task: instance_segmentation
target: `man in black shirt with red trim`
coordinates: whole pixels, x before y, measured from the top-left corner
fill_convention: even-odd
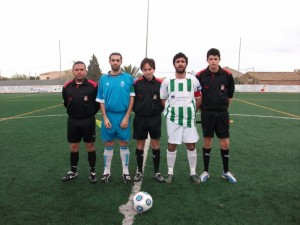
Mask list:
[[[161,114],[163,110],[160,97],[160,90],[161,80],[157,79],[154,75],[155,69],[155,61],[152,59],[144,58],[141,63],[140,67],[143,73],[143,77],[135,81],[134,85],[135,93],[135,99],[133,109],[135,116],[133,122],[133,138],[136,139],[137,144],[136,149],[136,156],[138,171],[134,178],[134,181],[137,182],[141,181],[143,174],[144,149],[145,145],[145,141],[148,137],[148,132],[151,138],[150,142],[152,149],[152,153],[154,168],[154,179],[159,182],[164,182],[164,179],[159,171],[160,157],[160,148],[161,126]]]
[[[238,182],[229,169],[229,113],[228,109],[232,101],[235,88],[233,78],[231,72],[221,68],[219,64],[220,62],[220,53],[218,49],[212,48],[207,53],[207,57],[208,67],[202,71],[198,72],[196,76],[202,87],[202,102],[200,106],[201,112],[201,120],[204,140],[203,149],[204,172],[200,176],[202,182],[206,182],[210,175],[208,170],[209,166],[211,148],[214,135],[214,132],[219,139],[221,154],[223,165],[223,170],[222,177],[232,183]]]
[[[98,103],[95,101],[98,89],[97,83],[86,78],[87,73],[86,66],[82,61],[78,61],[73,64],[72,72],[75,78],[65,84],[62,91],[63,103],[67,110],[68,117],[67,130],[67,138],[70,145],[70,156],[71,170],[62,179],[62,181],[68,181],[78,177],[77,166],[79,159],[79,149],[81,138],[85,142],[85,146],[88,153],[88,159],[90,167],[90,172],[89,179],[91,183],[96,183],[97,180],[95,171],[96,155],[94,144],[95,140],[95,115],[98,111],[100,107]]]

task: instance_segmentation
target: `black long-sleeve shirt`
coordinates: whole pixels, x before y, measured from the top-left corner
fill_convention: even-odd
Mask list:
[[[163,112],[163,107],[161,103],[160,94],[160,90],[161,80],[158,79],[154,77],[151,81],[148,81],[143,75],[143,77],[135,81],[134,85],[135,93],[135,99],[134,103],[133,110],[137,115],[142,116],[152,116],[159,115]]]
[[[229,98],[232,98],[235,90],[234,80],[232,75],[230,71],[223,69],[220,66],[218,72],[214,73],[209,70],[209,66],[207,68],[197,73],[196,77],[199,81],[202,87],[202,102],[201,107],[200,105],[201,110],[210,111],[227,111],[229,106]]]
[[[63,99],[63,103],[67,110],[67,114],[72,118],[77,119],[84,119],[89,118],[95,115],[98,111],[100,107],[99,103],[95,101],[97,94],[98,89],[97,87],[97,83],[91,80],[85,79],[82,84],[76,84],[76,80],[72,80],[64,84],[62,92]]]

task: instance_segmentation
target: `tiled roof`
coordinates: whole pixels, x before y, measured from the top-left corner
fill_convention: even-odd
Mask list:
[[[243,73],[239,72],[238,71],[233,69],[229,67],[221,67],[223,68],[230,71],[231,72],[233,77],[240,77],[244,75]]]
[[[298,72],[248,72],[243,76],[252,76],[258,79],[259,80],[266,80],[264,81],[271,80],[273,81],[276,80],[280,81],[285,80],[296,81],[300,81],[300,73]]]

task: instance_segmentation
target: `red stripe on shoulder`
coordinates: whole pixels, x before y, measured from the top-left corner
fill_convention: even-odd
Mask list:
[[[227,69],[222,68],[222,70],[226,72],[228,75],[232,75],[231,71]]]
[[[196,76],[200,76],[205,70],[206,72],[206,68],[202,70],[197,73],[196,72]]]
[[[159,78],[154,78],[161,84],[163,80]]]
[[[139,81],[143,80],[143,77],[139,78],[134,81],[134,85],[135,84]]]
[[[69,80],[71,81],[67,81],[64,85],[64,88],[66,88],[69,84],[73,82],[73,80]]]
[[[95,87],[97,87],[98,83],[92,80],[89,80],[87,81]]]

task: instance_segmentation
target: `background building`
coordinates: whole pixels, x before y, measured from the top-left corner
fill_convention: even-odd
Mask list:
[[[294,71],[296,72],[248,72],[240,77],[239,79],[241,84],[254,84],[275,85],[300,85],[300,71],[296,70]]]

